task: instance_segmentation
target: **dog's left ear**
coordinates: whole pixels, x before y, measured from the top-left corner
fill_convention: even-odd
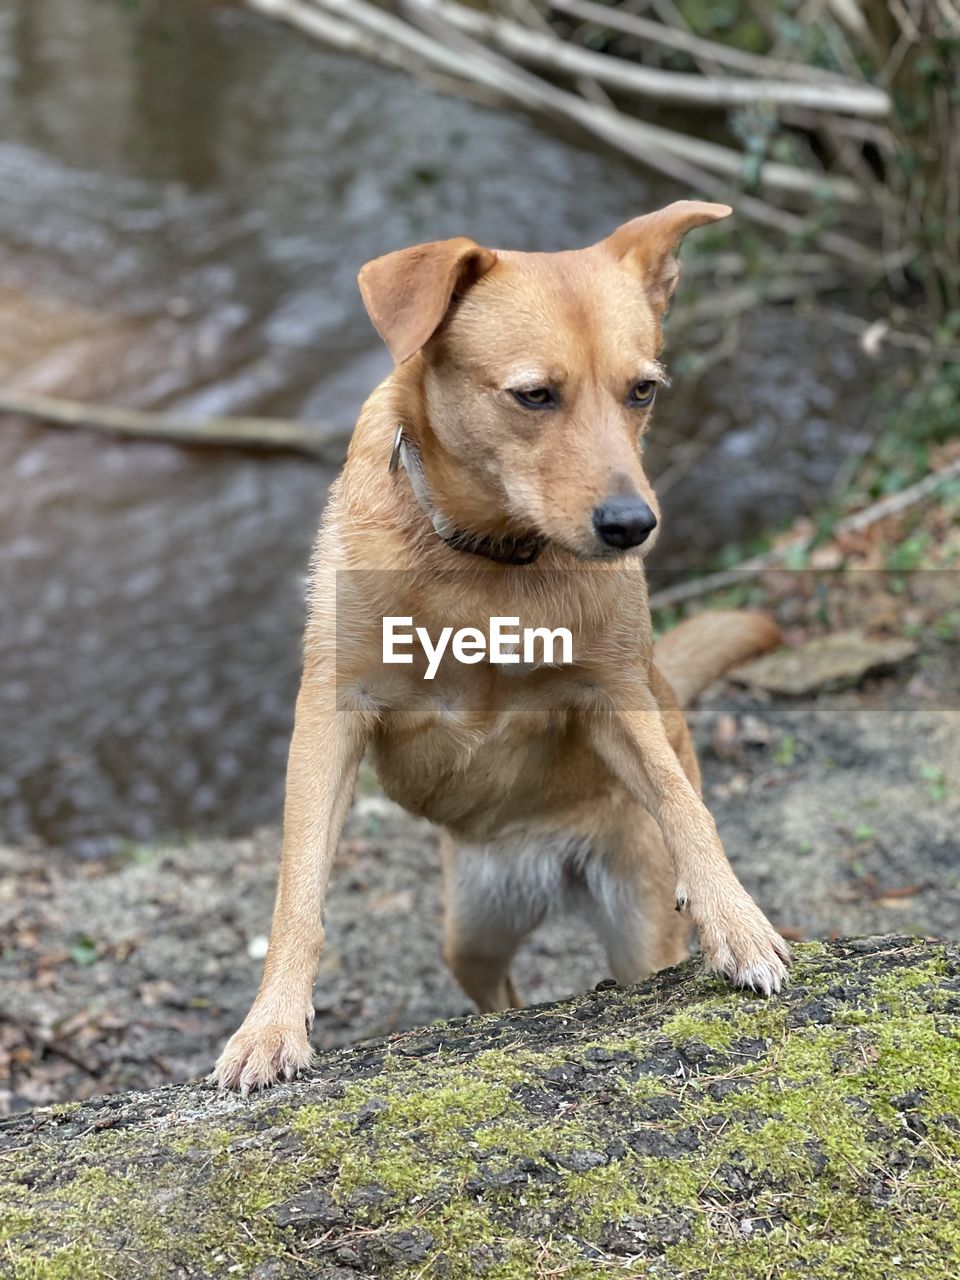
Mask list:
[[[617,258],[629,262],[642,275],[652,302],[660,310],[665,309],[677,286],[681,267],[673,255],[688,230],[728,217],[733,211],[728,205],[696,201],[680,200],[662,209],[636,218],[622,225],[601,243]]]
[[[399,365],[421,349],[440,326],[456,294],[473,284],[496,264],[497,254],[469,239],[462,237],[418,245],[391,253],[368,262],[359,272],[359,287],[370,318],[386,344],[395,363]]]

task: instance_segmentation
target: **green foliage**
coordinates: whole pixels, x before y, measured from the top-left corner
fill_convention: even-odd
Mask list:
[[[881,416],[881,429],[878,440],[855,483],[858,490],[877,498],[900,491],[932,469],[933,451],[939,446],[960,437],[960,363],[957,359],[932,357],[923,368],[903,368],[882,381],[876,391],[877,411]],[[921,534],[895,550],[887,567],[894,570],[910,570],[921,564],[929,535]],[[937,340],[951,347],[960,347],[960,315],[951,315],[949,328],[940,325]]]
[[[677,7],[687,24],[696,34],[736,47],[758,52],[766,47],[768,40],[765,30],[754,11],[741,0],[678,0]]]
[[[783,737],[776,750],[774,757],[775,762],[779,765],[787,767],[794,763],[796,748],[795,738],[793,734],[787,733]]]
[[[80,936],[70,949],[70,957],[74,963],[81,967],[88,967],[95,963],[98,957],[98,947],[95,940],[87,936]]]
[[[941,804],[946,798],[946,776],[942,767],[938,765],[925,765],[920,770],[920,777],[927,784],[927,788],[930,799]]]

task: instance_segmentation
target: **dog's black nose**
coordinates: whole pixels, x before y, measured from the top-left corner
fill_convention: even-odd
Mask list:
[[[620,549],[630,548],[641,545],[657,525],[657,519],[650,507],[642,499],[635,497],[619,497],[609,499],[594,509],[593,522],[596,533],[606,545]]]

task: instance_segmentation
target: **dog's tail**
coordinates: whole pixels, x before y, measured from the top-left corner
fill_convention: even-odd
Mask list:
[[[746,611],[706,611],[681,623],[655,643],[654,654],[656,664],[671,686],[681,706],[686,707],[696,696],[727,671],[746,661],[778,647],[783,642],[776,621],[762,613]]]

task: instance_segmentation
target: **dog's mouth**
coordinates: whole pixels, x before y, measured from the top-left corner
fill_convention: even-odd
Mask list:
[[[580,563],[612,563],[632,558],[642,559],[652,547],[650,542],[636,546],[623,548],[606,545],[597,540],[593,540],[587,545],[582,544],[578,545],[562,537],[544,537],[544,546],[553,545]]]
[[[645,553],[645,549],[639,547],[622,549],[602,547],[586,551],[582,550],[570,552],[579,560],[586,563],[609,562],[616,562],[630,558],[642,558]]]

